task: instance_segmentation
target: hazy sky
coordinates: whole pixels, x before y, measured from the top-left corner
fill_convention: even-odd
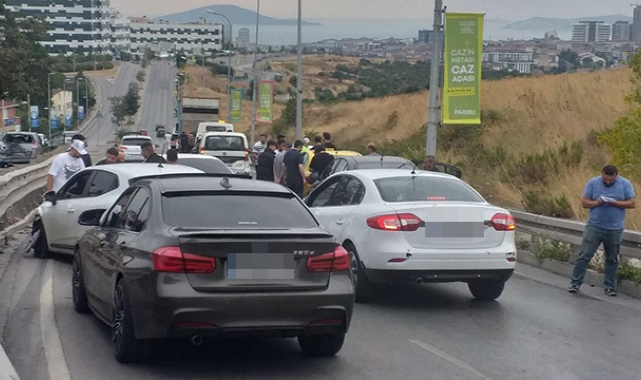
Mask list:
[[[444,0],[449,11],[459,12],[463,11],[485,13],[487,18],[524,19],[535,16],[564,18],[618,14],[632,15],[631,0]],[[431,19],[434,4],[432,0],[303,0],[303,17],[309,19],[334,18],[379,18],[416,19],[425,17]],[[251,9],[256,9],[256,0],[111,0],[113,6],[127,16],[155,16],[187,10],[205,5],[220,4],[232,4]],[[262,0],[261,5],[261,13],[268,16],[288,18],[296,17],[297,0]]]

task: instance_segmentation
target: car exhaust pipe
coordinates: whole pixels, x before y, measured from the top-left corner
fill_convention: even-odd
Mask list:
[[[423,277],[419,277],[416,279],[416,283],[418,284],[422,284],[426,282],[425,281]]]
[[[203,339],[202,336],[198,335],[193,335],[190,339],[191,343],[195,346],[199,346],[203,343]]]

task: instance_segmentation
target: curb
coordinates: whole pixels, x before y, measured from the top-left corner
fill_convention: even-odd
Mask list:
[[[517,254],[517,262],[541,269],[568,278],[568,286],[574,266],[570,263],[547,259],[541,261],[532,252],[520,250]],[[619,280],[617,286],[617,291],[621,293],[637,299],[641,299],[641,284],[627,280]],[[604,279],[604,275],[594,270],[588,269],[583,283],[595,286],[602,286]]]

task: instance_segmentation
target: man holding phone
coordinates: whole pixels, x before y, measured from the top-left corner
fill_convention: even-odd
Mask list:
[[[619,263],[618,256],[625,222],[626,210],[635,208],[635,192],[631,182],[627,179],[618,175],[618,169],[612,165],[606,165],[602,170],[602,174],[589,180],[584,190],[582,201],[582,207],[590,210],[588,222],[584,230],[578,257],[572,275],[572,281],[569,290],[572,294],[578,292],[583,281],[589,264],[601,243],[604,247],[606,263],[605,263],[604,286],[606,295],[614,297],[617,295],[616,288],[616,277]]]

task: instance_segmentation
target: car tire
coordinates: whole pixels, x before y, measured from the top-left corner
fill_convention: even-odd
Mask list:
[[[51,253],[48,247],[48,242],[44,225],[40,220],[40,233],[38,237],[38,240],[34,243],[33,247],[34,253],[34,257],[38,258],[43,259],[51,257]]]
[[[374,293],[374,284],[366,277],[364,268],[354,246],[348,243],[345,247],[350,254],[350,258],[351,262],[350,266],[354,277],[355,285],[355,302],[360,303],[365,303],[372,300]]]
[[[336,355],[341,349],[344,343],[345,337],[345,333],[340,333],[338,334],[308,335],[300,336],[298,338],[299,345],[304,354],[317,357],[328,357]]]
[[[484,281],[477,281],[468,283],[468,287],[470,291],[474,297],[480,300],[490,301],[495,300],[500,297],[504,289],[505,285],[505,281],[493,280],[488,280]]]
[[[82,273],[81,268],[79,255],[76,251],[72,265],[72,294],[73,306],[75,311],[80,314],[86,314],[90,312]]]
[[[116,360],[121,363],[131,363],[140,360],[146,352],[141,341],[135,338],[135,331],[133,321],[133,317],[127,291],[123,280],[122,279],[117,282],[114,297],[114,307],[115,313],[112,325],[112,340],[114,343],[114,352]]]

